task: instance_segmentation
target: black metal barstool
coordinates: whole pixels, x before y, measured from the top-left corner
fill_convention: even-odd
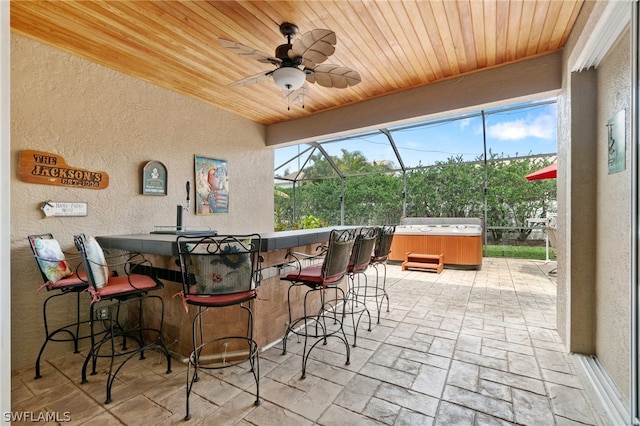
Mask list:
[[[81,309],[80,294],[88,288],[85,274],[72,271],[67,262],[66,256],[57,240],[56,240],[51,233],[27,236],[31,249],[44,282],[37,288],[38,292],[45,288],[51,294],[43,301],[42,311],[45,334],[45,339],[38,354],[35,364],[35,379],[41,378],[40,367],[41,359],[46,347],[49,342],[73,342],[74,353],[79,353],[79,340],[90,337],[85,325],[84,335],[81,334],[81,325],[89,323],[89,316],[82,316]],[[50,319],[48,313],[49,302],[62,296],[73,297],[75,308],[74,320],[70,323],[59,325],[54,318]],[[52,322],[58,325],[52,326]]]
[[[357,235],[353,248],[347,270],[348,281],[349,285],[346,300],[348,312],[351,315],[353,328],[353,346],[357,347],[357,333],[360,322],[364,314],[367,314],[368,324],[367,330],[371,332],[371,317],[370,312],[367,306],[367,299],[368,281],[365,273],[371,263],[371,259],[378,234],[378,228],[374,227],[366,227],[360,229]]]
[[[357,228],[350,228],[343,230],[332,230],[330,234],[328,244],[322,247],[322,253],[318,256],[312,256],[311,259],[322,259],[322,263],[303,267],[303,262],[310,257],[297,253],[290,253],[286,256],[293,257],[297,271],[289,274],[282,279],[290,282],[287,301],[289,318],[286,331],[283,337],[283,354],[286,353],[287,341],[290,335],[303,336],[304,344],[302,358],[302,378],[305,378],[307,361],[312,350],[321,342],[326,345],[328,337],[337,337],[345,344],[346,352],[346,364],[350,364],[350,348],[343,327],[343,320],[345,313],[345,292],[339,285],[347,273],[348,264],[355,240]],[[296,317],[293,313],[292,298],[292,291],[302,287],[306,288],[303,299],[302,314]],[[336,292],[336,298],[329,301],[326,296],[326,289],[334,288]],[[315,304],[315,308],[307,307],[311,303]],[[341,305],[342,313],[336,312]],[[342,294],[341,298],[337,296],[337,292]],[[314,340],[310,345],[309,339]]]
[[[386,298],[386,311],[389,312],[389,297],[386,291],[386,278],[387,274],[386,265],[391,249],[391,247],[396,228],[395,225],[380,226],[373,254],[371,257],[371,265],[376,271],[376,277],[375,286],[367,291],[367,296],[364,298],[374,298],[377,308],[377,323],[380,324],[380,314],[383,304]],[[383,275],[382,280],[380,280],[380,266],[383,270]]]
[[[162,331],[164,315],[164,303],[161,297],[149,293],[163,288],[163,284],[158,280],[148,275],[136,273],[136,267],[149,263],[139,253],[126,258],[120,263],[107,263],[101,247],[94,238],[77,235],[74,239],[75,245],[81,255],[89,284],[88,290],[92,297],[90,318],[91,340],[91,348],[85,359],[82,370],[82,384],[87,382],[86,371],[90,360],[92,364],[91,376],[97,374],[96,367],[99,358],[109,358],[109,367],[106,388],[106,404],[110,403],[112,386],[118,373],[130,359],[137,355],[143,360],[145,351],[154,350],[165,356],[167,361],[167,374],[171,373],[171,357],[162,339]],[[143,310],[145,302],[156,302],[159,306],[155,311],[160,313],[157,327],[146,326]],[[122,275],[110,274],[110,268],[120,267]],[[95,328],[102,323],[104,327],[102,338],[97,339],[101,331]],[[115,340],[122,337],[122,346],[116,350]],[[122,311],[126,311],[127,321],[121,320]],[[126,347],[129,339],[135,344],[133,348]],[[119,358],[123,361],[116,367],[115,362]],[[132,309],[121,309],[126,306]]]
[[[190,418],[189,399],[194,383],[199,380],[199,369],[211,370],[231,367],[249,361],[256,385],[256,394],[255,405],[260,405],[259,388],[259,348],[253,336],[254,326],[253,303],[257,296],[257,291],[260,281],[260,258],[261,238],[258,234],[241,235],[180,236],[177,240],[183,284],[182,298],[186,311],[190,304],[199,308],[192,322],[193,350],[188,358],[185,421]],[[247,314],[246,331],[242,334],[235,329],[220,331],[209,339],[205,341],[205,313],[215,308],[222,308],[236,306]],[[218,321],[232,312],[224,311],[219,313]],[[210,317],[210,324],[215,324]]]

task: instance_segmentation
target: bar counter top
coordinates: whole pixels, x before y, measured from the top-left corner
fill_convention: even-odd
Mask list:
[[[152,233],[141,233],[139,234],[131,234],[100,236],[96,236],[96,239],[103,249],[117,249],[135,252],[171,256],[178,256],[176,241],[178,235],[174,234]],[[261,252],[266,252],[297,247],[327,241],[331,230],[336,229],[345,229],[350,227],[327,227],[323,228],[259,233],[262,238],[262,243]]]

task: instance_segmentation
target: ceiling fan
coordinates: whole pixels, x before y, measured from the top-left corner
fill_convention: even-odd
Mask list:
[[[280,25],[280,32],[286,37],[287,42],[277,47],[273,56],[236,42],[224,39],[218,39],[222,46],[239,55],[265,63],[276,65],[275,69],[249,76],[228,85],[231,87],[246,86],[259,83],[271,78],[279,88],[283,90],[283,96],[291,103],[304,105],[304,101],[307,91],[305,81],[318,84],[325,87],[344,88],[358,84],[361,80],[359,73],[347,67],[330,64],[321,64],[331,55],[335,52],[335,45],[337,41],[335,32],[325,29],[315,29],[303,34],[298,39],[292,40],[299,32],[297,25],[286,22]]]

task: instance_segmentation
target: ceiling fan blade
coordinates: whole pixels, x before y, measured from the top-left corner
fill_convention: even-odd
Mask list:
[[[254,84],[260,83],[268,79],[271,75],[273,71],[266,72],[262,72],[251,76],[246,77],[242,79],[229,84],[228,87],[243,87],[248,86]]]
[[[358,84],[361,80],[359,73],[347,67],[330,64],[323,64],[315,67],[312,74],[307,75],[307,81],[312,83],[314,82],[325,87],[344,88]]]
[[[289,53],[291,59],[299,58],[303,59],[302,65],[306,67],[311,68],[318,64],[323,62],[331,55],[335,52],[335,46],[337,41],[335,32],[325,29],[315,29],[305,33],[299,38],[295,40]]]
[[[303,86],[295,90],[283,90],[283,95],[289,104],[299,105],[300,106],[304,106],[304,102],[306,97],[308,93],[308,85],[305,83]]]
[[[278,58],[273,57],[265,53],[242,44],[228,40],[220,38],[218,40],[221,45],[226,48],[232,52],[245,57],[256,60],[263,63],[270,63],[275,65],[279,65],[282,61]]]

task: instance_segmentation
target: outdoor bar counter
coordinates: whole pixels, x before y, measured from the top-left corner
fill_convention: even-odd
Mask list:
[[[260,348],[279,342],[285,332],[288,319],[287,300],[288,282],[280,280],[280,276],[290,272],[292,267],[282,266],[289,261],[285,257],[289,251],[311,254],[318,254],[317,247],[327,241],[332,228],[316,228],[318,229],[260,233],[262,240],[261,254],[264,260],[261,266],[263,276],[258,292],[258,299],[254,301],[254,319],[255,323],[254,336]],[[123,251],[142,254],[154,265],[149,272],[162,279],[165,285],[161,293],[165,305],[163,338],[170,351],[185,358],[192,351],[191,326],[197,307],[190,306],[188,314],[178,293],[183,289],[177,259],[176,235],[151,233],[123,235],[96,236],[98,243],[110,254],[116,251]],[[216,309],[211,314],[211,328],[207,330],[207,335],[211,336],[222,330],[227,334],[231,331],[242,333],[246,325],[246,316],[236,315],[240,310],[234,307]],[[145,310],[146,321],[156,321],[161,312],[154,312],[155,306]],[[303,293],[297,292],[294,296],[297,300],[293,304],[301,308]],[[342,285],[346,287],[346,279]]]
[[[131,234],[107,236],[97,236],[96,238],[104,250],[117,249],[140,253],[144,253],[168,256],[178,256],[176,241],[177,235],[169,233],[143,233],[141,234]],[[262,253],[319,243],[326,241],[332,229],[344,229],[349,227],[323,228],[263,233],[259,233],[262,239]],[[188,235],[190,231],[184,231],[184,235]]]

